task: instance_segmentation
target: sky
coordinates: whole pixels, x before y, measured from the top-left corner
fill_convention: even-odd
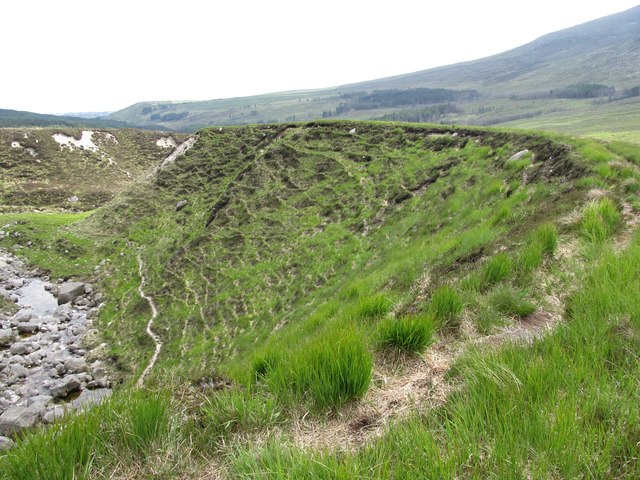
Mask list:
[[[155,1],[25,0],[3,2],[0,17],[0,43],[4,52],[0,69],[0,108],[48,113],[115,111],[141,101],[168,100],[202,100],[259,94],[287,90],[321,88],[401,74],[488,56],[525,44],[540,36],[637,6],[640,0],[574,1],[552,0],[523,1],[485,0],[429,1],[321,0],[313,2],[301,0],[229,0],[218,2],[203,0]]]

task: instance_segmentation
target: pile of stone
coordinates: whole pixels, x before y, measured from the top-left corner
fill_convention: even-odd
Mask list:
[[[19,259],[0,251],[0,294],[18,304],[18,311],[10,315],[0,314],[0,449],[9,447],[12,442],[9,437],[40,422],[49,423],[71,411],[87,407],[110,395],[111,391],[106,369],[96,353],[86,349],[86,336],[91,334],[92,320],[101,306],[102,295],[94,292],[90,284],[79,282],[64,282],[54,285],[32,271],[27,271]]]

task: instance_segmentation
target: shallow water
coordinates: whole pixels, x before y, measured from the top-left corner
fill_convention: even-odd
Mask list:
[[[27,308],[33,312],[33,314],[41,316],[52,315],[57,307],[57,302],[55,298],[50,292],[46,291],[44,287],[46,283],[42,279],[33,278],[35,279],[30,279],[28,284],[16,290],[17,295],[20,297],[18,303],[22,307]]]

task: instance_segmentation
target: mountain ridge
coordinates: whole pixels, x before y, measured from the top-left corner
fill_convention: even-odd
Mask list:
[[[111,114],[109,118],[133,122],[155,122],[174,130],[192,130],[207,126],[302,121],[328,117],[358,119],[386,118],[407,108],[381,108],[373,110],[351,109],[344,112],[344,95],[363,91],[426,88],[477,89],[483,97],[477,102],[456,104],[447,114],[416,116],[438,123],[448,123],[489,125],[502,122],[506,116],[512,119],[546,115],[552,111],[589,111],[589,103],[546,101],[534,106],[511,100],[548,95],[551,90],[578,84],[605,84],[620,92],[637,87],[640,82],[640,5],[629,10],[544,35],[531,42],[499,54],[475,60],[377,79],[316,90],[278,92],[261,95],[191,102],[141,102]],[[640,130],[639,119],[628,126],[630,130]],[[407,109],[419,109],[418,104]]]

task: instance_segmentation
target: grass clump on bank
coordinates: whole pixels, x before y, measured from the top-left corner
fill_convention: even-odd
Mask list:
[[[413,353],[420,353],[431,344],[436,327],[436,322],[433,316],[428,314],[406,316],[398,319],[391,318],[380,321],[377,326],[377,342],[380,347],[395,348]]]
[[[363,334],[356,328],[346,327],[333,330],[290,353],[282,354],[281,358],[264,374],[264,380],[275,395],[286,403],[301,401],[305,401],[318,410],[337,408],[352,400],[359,398],[367,391],[371,379],[373,359],[364,341]]]
[[[440,324],[442,328],[449,329],[455,329],[459,327],[460,323],[460,316],[464,306],[463,302],[457,292],[450,286],[443,286],[434,291],[429,306],[429,311],[435,320]]]
[[[536,309],[534,304],[526,300],[523,293],[508,287],[500,287],[493,292],[490,296],[490,304],[499,312],[503,314],[520,318],[524,317],[533,313]]]
[[[495,255],[486,262],[481,274],[481,288],[487,288],[507,278],[510,274],[512,270],[512,261],[506,253],[502,252]]]
[[[621,221],[621,215],[615,203],[610,199],[605,197],[591,203],[584,209],[582,219],[580,225],[580,232],[583,238],[592,243],[597,244],[601,243],[612,235],[618,227]]]

